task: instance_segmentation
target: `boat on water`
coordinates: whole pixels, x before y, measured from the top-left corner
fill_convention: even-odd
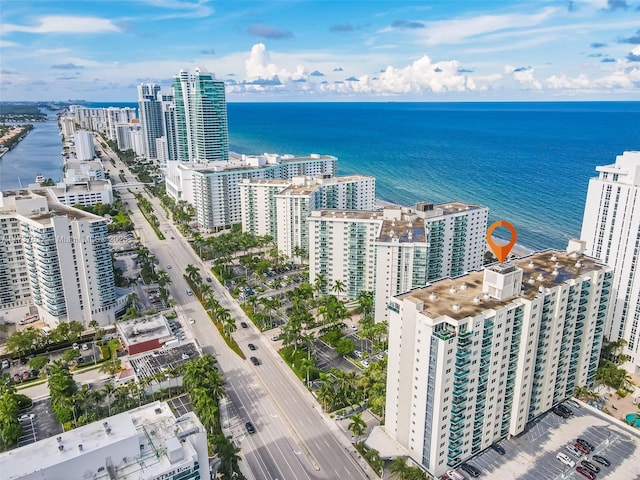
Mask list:
[[[40,173],[38,173],[35,178],[35,182],[39,184],[41,184],[45,182],[46,180],[44,176]]]

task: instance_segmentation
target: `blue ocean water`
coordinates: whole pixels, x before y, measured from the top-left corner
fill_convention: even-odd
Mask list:
[[[567,239],[579,237],[589,177],[596,176],[595,166],[615,163],[615,157],[626,150],[640,150],[640,102],[528,103],[392,103],[235,103],[228,106],[231,149],[242,153],[273,152],[300,154],[320,153],[338,156],[338,174],[360,173],[377,177],[377,198],[405,205],[425,200],[440,203],[456,200],[489,206],[491,221],[502,219],[512,222],[518,232],[518,243],[534,249],[566,248]]]
[[[230,150],[251,154],[267,152],[303,155],[315,152],[337,156],[339,175],[358,173],[377,177],[377,198],[398,204],[411,205],[418,201],[447,202],[457,200],[489,206],[491,221],[502,219],[510,221],[518,230],[518,243],[534,249],[565,248],[568,239],[579,237],[588,182],[596,174],[595,166],[615,163],[615,157],[626,150],[640,150],[640,102],[466,103],[228,103]],[[20,146],[28,150],[30,140],[38,138],[33,131],[12,153],[11,171],[0,159],[0,187],[11,188],[15,165],[30,182],[38,171],[61,172],[60,142],[56,131],[48,145],[53,145],[48,171],[38,155],[21,152],[29,160],[15,161]],[[91,103],[91,107],[138,106],[130,103]],[[28,162],[32,163],[32,172],[27,175],[21,170],[29,167]]]

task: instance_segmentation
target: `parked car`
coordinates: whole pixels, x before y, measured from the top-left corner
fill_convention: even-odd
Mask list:
[[[257,348],[254,344],[250,343],[249,342],[248,347],[249,349],[253,351],[257,349]]]
[[[469,464],[464,463],[460,465],[460,468],[470,475],[471,477],[476,478],[481,474],[481,471],[477,468]]]
[[[500,455],[504,455],[506,453],[504,448],[502,446],[495,444],[494,444],[490,446],[491,449],[495,451]]]
[[[271,339],[273,341],[278,341],[279,339],[279,337],[277,336],[272,336]]]
[[[21,377],[23,381],[26,380],[28,380],[30,377],[30,373],[28,371],[24,371],[23,373],[22,371]]]
[[[606,458],[598,455],[595,455],[592,457],[594,461],[604,466],[610,466],[611,464]]]
[[[248,326],[246,322],[241,322],[240,324],[242,328],[248,328]]]
[[[89,346],[86,342],[84,345],[83,343],[81,348],[84,352],[85,351],[89,350]]]
[[[209,284],[210,283],[212,282],[212,279],[209,277],[207,277],[206,280]]]
[[[566,444],[565,449],[574,455],[578,457],[580,457],[584,454],[574,446],[572,445],[567,445]]]
[[[595,446],[586,440],[582,438],[577,438],[576,442],[580,444],[590,451],[589,452],[593,451],[595,448]]]
[[[566,419],[567,418],[568,418],[572,415],[569,413],[560,409],[559,406],[557,406],[552,409],[553,413]]]
[[[252,435],[256,433],[256,430],[254,426],[251,422],[246,422],[245,425],[245,427],[247,431],[250,435]]]
[[[564,405],[560,404],[555,407],[557,408],[562,412],[569,416],[573,415],[573,411]]]
[[[256,366],[260,365],[261,362],[260,361],[257,357],[253,356],[251,357],[250,358],[251,362]]]
[[[556,458],[564,464],[572,468],[575,466],[575,462],[567,455],[563,453],[559,452],[556,456]]]
[[[75,350],[79,350],[80,347],[79,347],[78,343],[74,343],[73,342],[72,347]]]
[[[3,370],[9,368],[10,366],[10,365],[9,361],[5,359],[6,360],[2,360],[2,365],[1,367]]]
[[[590,480],[595,480],[595,478],[596,478],[594,474],[585,468],[581,466],[577,466],[576,469],[577,473],[578,472]]]
[[[587,454],[591,451],[579,443],[575,443],[574,445],[576,449],[585,454]]]
[[[572,407],[577,409],[581,408],[581,406],[577,401],[570,399],[565,402],[565,403]]]
[[[367,360],[363,360],[361,363],[361,364],[364,368],[368,368],[370,364],[369,363]]]
[[[600,473],[601,469],[596,465],[586,460],[584,460],[580,462],[582,466],[590,471],[594,474]]]

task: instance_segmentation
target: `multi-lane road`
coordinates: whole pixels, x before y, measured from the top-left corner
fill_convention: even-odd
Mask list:
[[[299,381],[275,351],[266,335],[260,333],[247,318],[237,303],[214,277],[165,215],[156,198],[151,199],[160,223],[159,229],[166,234],[166,240],[160,240],[139,212],[132,194],[121,189],[121,198],[129,205],[140,241],[159,259],[159,267],[167,270],[171,278],[170,293],[176,303],[176,311],[184,318],[196,318],[195,324],[183,322],[205,352],[214,354],[225,378],[230,413],[234,414],[230,431],[241,448],[245,472],[248,466],[253,477],[258,480],[355,479],[376,478],[364,460],[360,458],[336,424],[323,413],[313,397]],[[236,320],[238,328],[234,337],[249,358],[249,352],[260,359],[261,365],[255,366],[229,349],[195,296],[187,294],[187,285],[183,277],[188,263],[200,267],[203,278],[212,277],[211,285],[220,304],[229,310]],[[118,167],[127,170],[118,160],[116,169],[107,161],[104,166],[110,170],[113,180],[118,178]],[[246,421],[252,422],[258,432],[250,436],[243,428]],[[247,343],[252,343],[258,347],[255,352],[248,351]],[[246,321],[249,328],[240,328],[240,321]]]

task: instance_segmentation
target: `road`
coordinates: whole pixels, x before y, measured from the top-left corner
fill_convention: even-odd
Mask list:
[[[313,397],[269,344],[270,340],[256,329],[224,287],[215,278],[168,219],[156,198],[151,198],[160,224],[159,228],[167,237],[161,241],[138,210],[132,195],[126,191],[121,191],[121,199],[128,203],[140,240],[158,259],[160,268],[173,267],[167,270],[171,278],[170,294],[176,302],[176,311],[186,318],[196,318],[196,324],[183,323],[205,352],[215,353],[219,367],[225,378],[228,397],[243,426],[246,421],[251,421],[258,431],[252,436],[236,428],[234,438],[240,445],[243,457],[255,479],[282,480],[327,479],[357,479],[376,478],[335,423],[324,414]],[[213,277],[212,288],[221,305],[228,309],[236,320],[238,329],[234,335],[241,348],[248,354],[247,343],[254,343],[258,350],[251,353],[261,360],[261,365],[255,367],[229,349],[196,297],[187,295],[188,286],[183,277],[187,264],[199,266],[203,277]],[[117,169],[126,168],[118,161],[115,169],[106,161],[104,166],[111,170],[113,179],[118,180]],[[249,328],[240,328],[240,321],[248,322]]]

